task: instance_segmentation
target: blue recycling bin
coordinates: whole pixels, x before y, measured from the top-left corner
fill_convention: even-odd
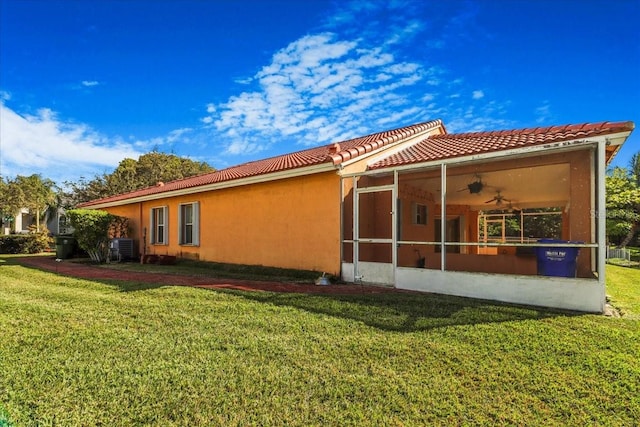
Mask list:
[[[579,252],[579,248],[571,247],[536,247],[537,263],[537,269],[538,275],[562,277],[576,277],[576,260]],[[540,239],[537,243],[567,244],[571,243],[580,244],[583,242],[576,242],[554,239]]]

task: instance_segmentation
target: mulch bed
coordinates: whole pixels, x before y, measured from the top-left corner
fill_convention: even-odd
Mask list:
[[[88,279],[117,280],[163,285],[188,286],[215,289],[229,289],[247,291],[262,291],[288,293],[330,294],[364,294],[398,292],[404,292],[396,289],[378,286],[354,284],[342,284],[320,285],[280,282],[214,278],[205,278],[198,276],[124,271],[100,267],[89,264],[74,262],[68,260],[56,261],[55,257],[36,256],[15,258],[22,265],[48,271],[67,276]]]

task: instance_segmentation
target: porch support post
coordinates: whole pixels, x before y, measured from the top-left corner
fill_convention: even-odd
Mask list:
[[[396,270],[397,266],[398,240],[398,195],[398,171],[394,169],[394,180],[393,185],[391,206],[392,208],[392,263],[394,280],[394,286],[396,286]]]
[[[446,255],[446,247],[444,243],[446,239],[446,227],[447,223],[446,212],[446,172],[447,168],[445,163],[442,163],[441,166],[441,243],[441,271],[445,271]]]
[[[596,209],[598,254],[597,258],[598,280],[603,293],[602,298],[602,311],[604,311],[606,301],[605,280],[606,222],[606,197],[605,180],[606,158],[606,141],[599,138],[597,149],[597,160],[596,165],[597,181],[597,205]]]
[[[358,276],[359,241],[358,243],[359,236],[358,207],[357,176],[352,176],[353,200],[353,243],[352,247],[353,253],[354,275],[354,281],[359,281]]]

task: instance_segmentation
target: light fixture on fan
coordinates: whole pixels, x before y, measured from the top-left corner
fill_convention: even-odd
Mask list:
[[[485,202],[485,204],[486,204],[494,202],[497,207],[503,206],[503,202],[507,202],[511,203],[511,200],[507,199],[502,195],[500,190],[498,190],[496,195],[491,199]]]

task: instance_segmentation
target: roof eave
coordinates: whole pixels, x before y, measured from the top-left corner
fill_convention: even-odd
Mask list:
[[[522,156],[537,154],[546,151],[564,151],[573,150],[595,145],[602,140],[605,144],[621,146],[632,131],[608,134],[586,138],[561,141],[525,147],[520,147],[511,149],[480,153],[459,157],[453,157],[423,162],[419,162],[402,165],[392,165],[368,169],[372,172],[379,172],[385,170],[395,170],[400,171],[428,167],[438,166],[442,164],[463,163],[468,163],[505,157]],[[607,164],[608,164],[613,156],[608,159]],[[617,141],[617,143],[613,144],[612,141]]]
[[[331,162],[325,162],[320,164],[299,168],[231,180],[215,183],[201,185],[135,197],[102,203],[98,203],[82,207],[85,209],[100,209],[150,201],[217,190],[222,189],[273,181],[326,172],[335,171],[339,168]]]

